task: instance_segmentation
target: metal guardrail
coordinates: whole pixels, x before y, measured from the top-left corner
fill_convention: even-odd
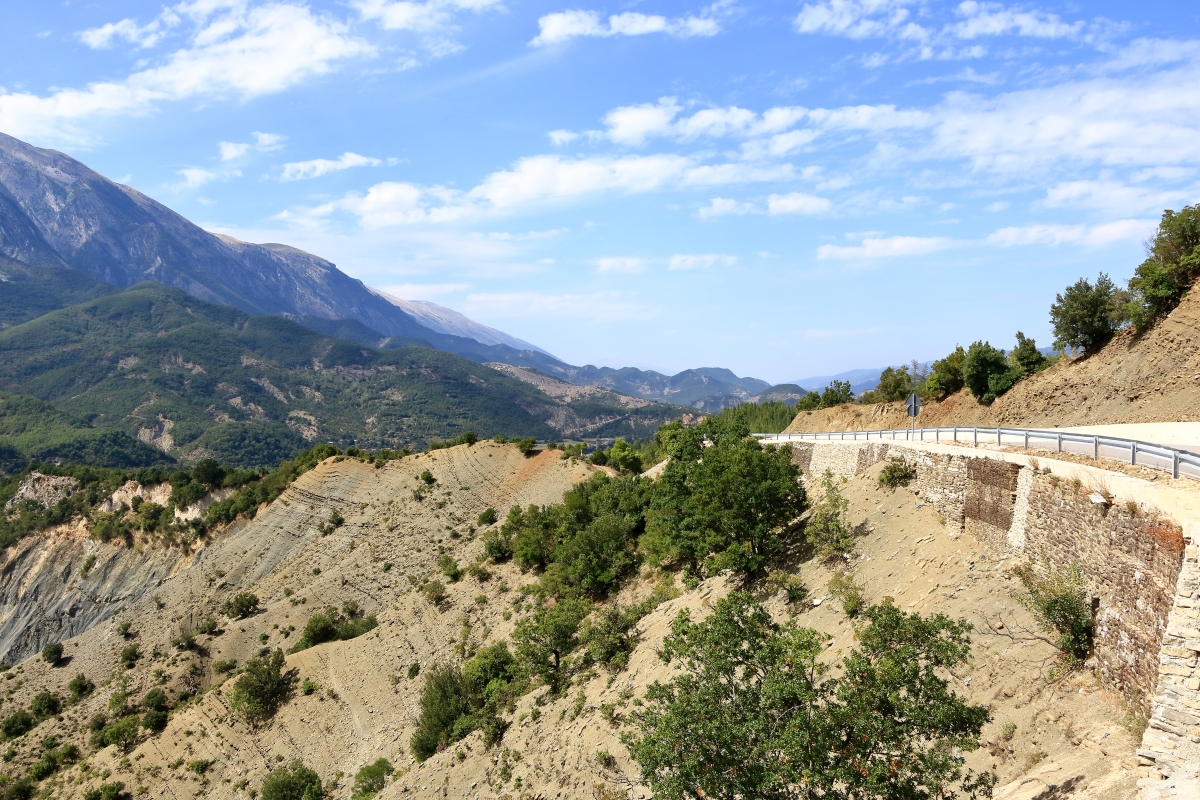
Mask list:
[[[1091,456],[1095,461],[1102,458],[1169,472],[1174,478],[1185,477],[1200,480],[1200,455],[1166,446],[1122,438],[1045,430],[1010,428],[941,427],[929,428],[813,433],[752,434],[763,442],[818,441],[861,441],[866,440],[955,442],[986,443],[1020,445],[1028,450],[1031,442],[1049,442],[1055,451]]]

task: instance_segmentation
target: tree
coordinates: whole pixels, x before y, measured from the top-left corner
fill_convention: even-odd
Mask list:
[[[415,730],[410,740],[410,745],[414,758],[419,762],[424,761],[443,747],[463,737],[473,729],[468,719],[472,709],[470,684],[465,680],[461,669],[454,665],[437,664],[426,673],[420,704],[420,712]]]
[[[44,719],[58,714],[62,706],[61,698],[57,695],[48,691],[39,692],[31,701],[30,709],[36,718],[40,719]]]
[[[822,478],[822,484],[824,497],[814,510],[805,528],[805,538],[821,557],[829,559],[850,553],[854,547],[853,531],[847,519],[848,502],[842,495],[835,482],[831,471],[826,470]]]
[[[975,750],[988,715],[986,707],[966,705],[939,674],[964,662],[969,655],[969,624],[939,615],[926,619],[883,604],[862,612],[868,623],[859,635],[859,647],[834,666],[820,660],[829,637],[791,622],[781,625],[747,593],[735,593],[717,603],[710,618],[696,624],[682,611],[664,644],[662,656],[683,668],[668,684],[654,683],[647,692],[645,709],[634,716],[636,729],[622,738],[657,797],[707,797],[713,800],[839,797],[854,800],[885,797],[918,800],[953,797],[958,788],[972,797],[990,796],[994,776],[966,771],[960,751]]]
[[[799,470],[791,461],[791,448],[765,447],[752,438],[744,438],[739,432],[723,432],[707,429],[712,446],[703,449],[703,459],[695,447],[694,459],[673,458],[657,481],[647,516],[647,529],[642,548],[655,560],[677,560],[693,570],[703,562],[710,575],[728,568],[747,575],[759,574],[771,559],[782,551],[781,528],[801,515],[807,506],[807,496],[799,481]]]
[[[1058,295],[1050,310],[1050,318],[1055,336],[1054,347],[1059,348],[1079,348],[1085,351],[1091,351],[1105,343],[1122,324],[1124,311],[1124,296],[1105,273],[1100,273],[1094,285],[1082,278]]]
[[[56,666],[62,659],[63,655],[63,644],[56,642],[46,643],[41,652],[41,655],[44,661],[52,666]]]
[[[849,381],[842,381],[834,380],[825,388],[821,394],[821,408],[828,408],[847,403],[854,402],[854,395]]]
[[[578,587],[588,594],[599,597],[606,596],[617,587],[619,580],[635,563],[634,553],[629,544],[633,528],[626,518],[615,514],[607,514],[594,521],[586,528],[555,549],[553,556],[555,563],[562,571],[562,577],[568,584]]]
[[[225,471],[215,459],[207,458],[197,462],[191,471],[191,477],[195,482],[215,488],[220,486],[226,475]]]
[[[888,367],[881,373],[878,386],[875,390],[875,401],[880,402],[892,402],[905,399],[912,389],[911,377],[908,372],[908,366],[898,368]]]
[[[261,800],[323,800],[323,791],[321,781],[316,772],[306,767],[298,760],[294,760],[289,763],[274,770],[264,779],[260,794]]]
[[[933,362],[932,371],[926,381],[926,389],[932,394],[937,395],[943,398],[960,390],[965,386],[964,369],[966,357],[966,352],[959,344],[953,352],[944,358]]]
[[[285,661],[283,651],[277,648],[270,656],[247,660],[243,671],[234,684],[229,694],[230,704],[233,711],[253,727],[273,715],[290,693],[295,676],[292,672],[284,673],[282,669]]]
[[[1178,212],[1165,210],[1154,238],[1149,245],[1148,257],[1136,270],[1129,283],[1130,294],[1129,315],[1139,331],[1147,330],[1157,319],[1171,311],[1179,302],[1200,274],[1200,205],[1185,207]]]
[[[517,657],[526,667],[530,673],[540,676],[557,692],[563,660],[579,644],[578,633],[580,623],[591,612],[591,603],[586,600],[577,598],[562,598],[552,605],[540,605],[532,615],[518,622],[512,635]]]
[[[608,452],[607,464],[620,471],[636,474],[642,472],[642,464],[640,456],[630,446],[624,439],[617,438]]]
[[[989,391],[989,380],[991,376],[1000,374],[1008,370],[1008,363],[1003,351],[993,347],[988,342],[977,341],[968,348],[964,361],[963,376],[965,384],[976,398],[982,400]]]
[[[1012,365],[1019,368],[1025,374],[1035,372],[1049,360],[1038,350],[1035,339],[1027,337],[1019,330],[1016,334],[1016,345],[1009,354],[1009,360]]]
[[[240,592],[224,602],[222,606],[222,613],[232,619],[243,619],[255,613],[259,606],[259,598],[251,592]]]

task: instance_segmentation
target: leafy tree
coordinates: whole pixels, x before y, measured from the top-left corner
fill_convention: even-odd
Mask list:
[[[168,706],[168,699],[166,693],[160,688],[155,688],[148,691],[141,701],[140,706],[145,709],[158,711],[165,710]]]
[[[326,607],[324,611],[311,615],[299,639],[289,652],[296,653],[325,642],[352,639],[374,629],[378,625],[376,615],[365,616],[355,601],[347,601],[340,612],[333,606]]]
[[[36,718],[40,719],[44,719],[58,714],[62,706],[61,698],[57,695],[48,691],[41,691],[31,700],[30,709]]]
[[[940,675],[968,659],[970,624],[939,615],[926,619],[883,604],[862,612],[868,623],[859,635],[859,647],[834,666],[820,660],[829,637],[791,622],[780,625],[746,593],[735,593],[719,601],[709,619],[695,624],[682,611],[663,646],[663,659],[678,662],[683,672],[666,684],[656,682],[647,690],[645,710],[635,715],[636,730],[622,737],[657,797],[706,797],[714,800],[839,797],[849,800],[953,798],[959,790],[971,797],[990,796],[995,777],[966,770],[960,752],[978,749],[980,731],[989,718],[986,707],[967,705]]]
[[[597,519],[586,528],[555,549],[553,556],[555,566],[561,569],[561,578],[569,585],[578,587],[590,595],[604,597],[617,588],[619,580],[635,563],[634,552],[630,545],[633,526],[624,517],[614,514],[608,514]]]
[[[1034,339],[1026,336],[1019,330],[1016,334],[1016,345],[1009,354],[1009,361],[1013,366],[1018,368],[1025,374],[1035,372],[1047,364],[1048,360],[1039,350]]]
[[[1079,348],[1090,352],[1105,343],[1122,324],[1125,311],[1125,297],[1105,273],[1100,273],[1094,285],[1082,277],[1062,294],[1058,294],[1050,310],[1050,318],[1055,336],[1054,347],[1059,348]]]
[[[139,734],[140,721],[138,715],[129,715],[105,727],[100,733],[99,741],[104,745],[116,745],[124,752],[129,753],[137,743]]]
[[[191,471],[191,478],[196,482],[215,489],[220,486],[225,477],[226,472],[216,460],[211,458],[206,458],[197,462]]]
[[[1015,570],[1025,589],[1017,598],[1042,627],[1058,633],[1054,645],[1062,651],[1068,666],[1076,666],[1085,660],[1093,648],[1094,626],[1087,583],[1080,566],[1077,562],[1064,570],[1039,575],[1028,565]]]
[[[127,669],[133,669],[140,657],[139,646],[136,643],[125,646],[122,650],[119,658],[122,665]]]
[[[960,346],[956,346],[956,350],[944,358],[933,362],[931,372],[926,381],[926,389],[930,393],[944,398],[960,390],[966,385],[964,373],[966,358],[966,351]]]
[[[41,651],[41,655],[44,661],[52,666],[56,666],[62,659],[63,655],[63,645],[58,642],[52,642],[46,644]]]
[[[283,673],[284,660],[283,650],[277,649],[271,655],[248,660],[229,693],[230,707],[253,727],[273,715],[290,693],[295,677],[291,672]]]
[[[647,517],[647,530],[642,547],[655,560],[677,560],[692,569],[703,563],[711,575],[727,568],[748,575],[760,573],[769,561],[783,550],[780,528],[801,515],[807,506],[807,497],[799,481],[799,469],[791,462],[791,448],[763,447],[756,439],[742,438],[741,431],[723,432],[704,427],[698,434],[708,435],[713,445],[700,451],[698,439],[682,437],[673,445],[682,457],[672,459],[656,483]]]
[[[169,719],[169,715],[166,710],[158,709],[156,710],[148,710],[142,716],[142,727],[147,730],[156,733],[163,731],[167,726]]]
[[[497,511],[493,508],[489,507],[479,514],[477,521],[478,525],[483,526],[488,526],[494,524],[497,520]]]
[[[1164,211],[1154,238],[1149,246],[1148,257],[1136,270],[1129,283],[1130,294],[1129,315],[1139,331],[1147,330],[1158,318],[1170,312],[1179,302],[1200,274],[1200,205],[1185,206],[1178,212],[1170,210]]]
[[[373,797],[385,787],[387,780],[394,772],[394,766],[385,758],[379,758],[374,762],[361,768],[356,774],[351,793],[352,800],[368,800]]]
[[[28,712],[24,710],[18,710],[4,719],[0,724],[0,732],[8,739],[16,738],[35,728],[36,722],[33,716]]]
[[[580,623],[591,612],[591,604],[587,600],[575,598],[564,598],[552,605],[540,605],[532,615],[518,622],[512,635],[517,657],[525,666],[530,673],[540,676],[557,692],[563,661],[579,643],[578,634]]]
[[[893,402],[905,399],[912,389],[912,382],[906,366],[898,368],[888,367],[881,373],[879,383],[875,390],[877,402]]]
[[[964,362],[963,375],[965,384],[976,398],[982,400],[989,391],[989,379],[994,375],[998,375],[1008,370],[1008,363],[1003,351],[993,347],[987,342],[977,341],[968,348]]]
[[[74,703],[90,695],[95,689],[94,683],[89,680],[83,673],[79,673],[68,682],[67,687],[71,695],[70,700]]]
[[[442,747],[460,739],[473,729],[470,718],[472,708],[470,684],[465,680],[461,669],[454,665],[439,664],[427,670],[420,702],[420,712],[415,730],[410,740],[410,745],[414,758],[420,763],[438,751]]]
[[[129,800],[133,796],[129,793],[124,791],[124,783],[116,780],[115,782],[103,783],[84,792],[84,800]]]
[[[322,782],[316,772],[306,767],[298,760],[294,760],[271,772],[263,781],[260,793],[261,800],[323,800]]]
[[[624,439],[617,438],[608,452],[608,465],[622,472],[637,474],[642,471],[642,462],[639,456]]]
[[[828,408],[847,403],[854,402],[854,395],[849,381],[840,381],[834,380],[821,392],[821,408]]]
[[[259,598],[251,592],[240,592],[231,598],[225,601],[222,606],[222,613],[232,619],[243,619],[255,613],[259,606]]]

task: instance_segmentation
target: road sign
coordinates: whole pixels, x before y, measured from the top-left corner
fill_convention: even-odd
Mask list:
[[[915,418],[919,413],[921,402],[916,392],[912,392],[906,400],[906,404],[908,411],[908,415]]]

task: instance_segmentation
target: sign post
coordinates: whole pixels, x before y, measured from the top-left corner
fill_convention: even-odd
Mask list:
[[[906,400],[907,412],[912,421],[912,432],[911,436],[915,438],[915,420],[919,413],[921,405],[921,401],[916,392],[912,392]]]

